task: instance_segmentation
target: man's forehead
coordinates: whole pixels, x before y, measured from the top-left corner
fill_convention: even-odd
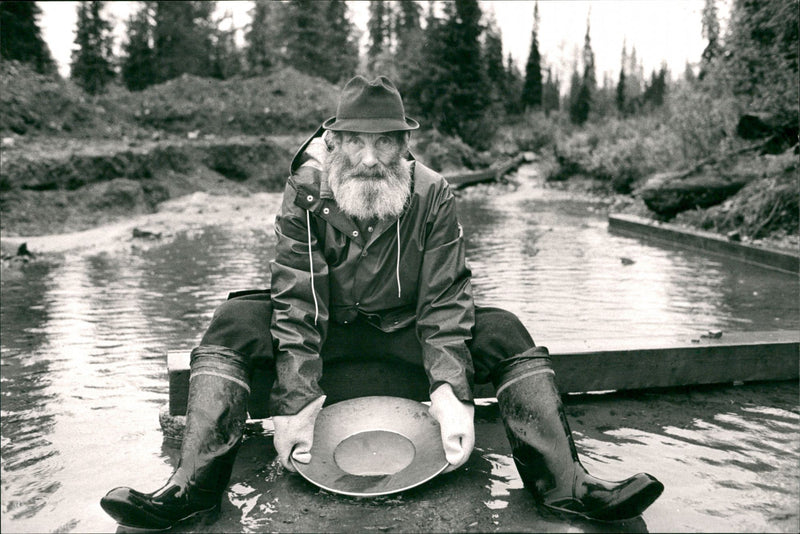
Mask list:
[[[382,132],[378,133],[360,132],[343,131],[342,133],[346,139],[360,138],[366,140],[375,140],[381,137],[388,137],[394,140],[400,140],[405,133],[405,132],[396,131]]]

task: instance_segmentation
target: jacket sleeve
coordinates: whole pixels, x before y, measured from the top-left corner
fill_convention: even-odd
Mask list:
[[[463,401],[472,401],[471,385],[474,373],[472,359],[466,344],[470,338],[475,316],[471,283],[471,273],[465,262],[465,244],[461,227],[457,219],[454,194],[446,187],[439,198],[439,205],[426,228],[427,236],[420,276],[419,295],[417,306],[417,332],[422,345],[423,361],[431,386],[430,392],[443,383],[449,383],[457,397]]]
[[[295,205],[294,201],[297,193],[291,177],[286,187],[281,208],[275,220],[277,239],[275,259],[271,262],[271,295],[273,306],[271,333],[277,348],[275,354],[276,378],[272,388],[269,405],[272,415],[293,415],[323,393],[318,383],[322,373],[322,364],[320,352],[327,331],[329,290],[328,281],[328,268],[315,234],[314,219],[307,211]],[[313,289],[311,268],[313,263]]]

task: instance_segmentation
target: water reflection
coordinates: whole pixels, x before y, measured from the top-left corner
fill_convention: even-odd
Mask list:
[[[270,226],[257,223],[200,226],[181,233],[168,244],[63,258],[58,264],[34,264],[0,282],[0,337],[2,513],[2,532],[79,531],[113,531],[115,526],[96,504],[104,491],[121,484],[151,491],[171,473],[175,451],[163,450],[156,412],[168,399],[164,351],[196,344],[214,310],[230,291],[268,286],[274,239]],[[481,187],[463,192],[459,201],[478,302],[506,307],[516,312],[538,340],[692,333],[710,330],[764,330],[799,327],[795,278],[685,252],[654,247],[634,239],[608,235],[604,220],[587,209],[589,204],[561,199],[522,176],[520,188]],[[758,531],[795,526],[798,514],[789,512],[789,504],[797,502],[797,420],[795,400],[763,390],[733,411],[728,393],[720,394],[721,404],[705,406],[696,421],[655,419],[651,428],[631,431],[624,418],[590,414],[607,427],[579,426],[578,442],[598,468],[621,457],[643,471],[652,466],[654,449],[669,467],[665,482],[674,489],[667,502],[685,507],[688,519],[676,521],[667,506],[648,513],[647,521],[668,530],[740,529],[742,523]],[[506,512],[507,494],[522,490],[507,453],[486,453],[492,465],[488,505],[496,513]],[[232,486],[231,500],[241,510],[246,530],[258,530],[275,510],[251,485]],[[777,520],[770,511],[757,509],[767,502],[787,517]],[[710,489],[732,500],[729,506],[708,497]],[[632,420],[651,410],[648,403],[636,408]],[[668,401],[680,408],[682,396]],[[752,503],[742,507],[742,494]]]
[[[476,300],[480,303],[495,305],[515,310],[537,339],[545,344],[551,340],[631,337],[697,335],[711,330],[738,331],[797,329],[800,325],[797,296],[800,288],[796,276],[766,271],[755,267],[676,248],[657,247],[633,238],[608,234],[605,218],[595,213],[592,203],[566,200],[556,192],[549,194],[541,189],[535,176],[526,175],[524,169],[519,188],[488,196],[480,187],[465,191],[459,201],[459,210],[468,240],[468,258],[473,269]]]

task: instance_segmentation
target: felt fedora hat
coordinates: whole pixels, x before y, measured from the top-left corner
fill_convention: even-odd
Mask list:
[[[419,122],[406,116],[401,96],[392,82],[384,76],[380,76],[370,82],[362,76],[356,76],[347,82],[342,92],[335,117],[329,119],[322,125],[326,130],[377,133],[390,131],[413,130],[419,128]]]

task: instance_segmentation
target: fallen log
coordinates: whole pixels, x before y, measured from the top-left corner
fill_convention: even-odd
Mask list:
[[[518,167],[525,159],[524,154],[520,154],[507,161],[493,165],[488,168],[475,171],[448,173],[444,174],[445,178],[450,185],[458,188],[477,183],[491,181],[497,181],[505,175]]]

